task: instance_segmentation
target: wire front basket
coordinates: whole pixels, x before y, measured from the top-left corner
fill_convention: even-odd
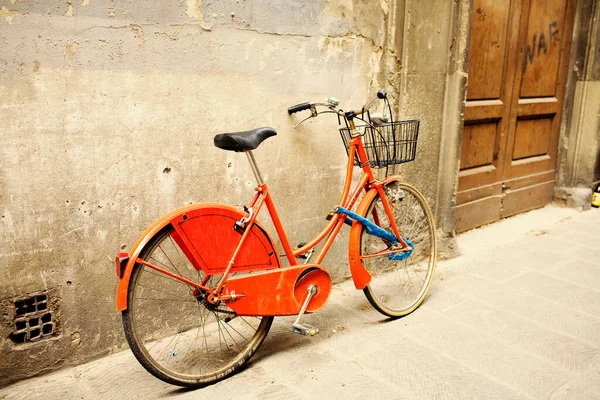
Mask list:
[[[413,161],[416,155],[416,149],[418,136],[419,124],[419,120],[410,120],[408,121],[401,121],[383,124],[379,126],[371,125],[365,125],[357,126],[357,130],[360,134],[369,159],[370,166],[373,168],[382,168],[390,165],[403,163]],[[351,138],[351,130],[348,128],[340,128],[340,133],[348,154],[349,151],[349,145]],[[355,155],[355,165],[360,165],[358,157]]]

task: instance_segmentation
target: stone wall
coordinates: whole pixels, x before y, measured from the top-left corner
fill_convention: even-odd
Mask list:
[[[336,96],[347,109],[362,105],[381,87],[387,87],[398,118],[422,120],[416,162],[390,168],[423,191],[436,215],[442,241],[442,255],[453,255],[453,212],[467,74],[470,1],[358,0],[261,1],[255,0],[175,0],[138,3],[114,0],[81,0],[51,4],[21,0],[0,0],[0,138],[0,206],[2,213],[0,228],[0,385],[63,366],[76,364],[125,348],[119,314],[115,308],[114,256],[119,249],[129,249],[143,229],[164,213],[184,204],[207,201],[246,205],[253,195],[254,178],[243,155],[216,149],[212,144],[213,134],[271,125],[279,132],[254,152],[264,178],[268,183],[292,245],[315,236],[327,222],[323,218],[337,202],[345,174],[345,153],[334,116],[322,116],[293,129],[300,116],[287,116],[288,105]],[[45,339],[16,345],[14,313],[40,306],[52,314],[51,322],[38,321],[52,332]],[[323,262],[337,282],[349,277],[345,229]],[[267,214],[260,219],[269,226]]]
[[[467,84],[468,50],[470,34],[471,1],[465,0],[451,2],[440,0],[426,2],[407,0],[397,6],[396,42],[401,44],[398,56],[402,67],[398,69],[397,82],[400,115],[402,119],[420,119],[421,127],[416,161],[401,167],[401,173],[420,188],[434,211],[438,227],[441,258],[455,256],[457,252],[454,237],[454,212],[462,133],[464,104]]]
[[[199,0],[151,2],[85,0],[58,2],[0,0],[0,141],[0,295],[2,319],[0,327],[0,384],[104,355],[124,347],[120,316],[115,307],[114,256],[119,249],[128,249],[147,225],[169,210],[193,202],[212,201],[241,205],[250,201],[255,181],[243,155],[215,149],[212,144],[213,134],[273,125],[279,135],[266,141],[255,153],[292,243],[309,239],[325,225],[324,217],[337,202],[344,176],[345,151],[338,134],[336,118],[325,116],[293,129],[297,117],[288,117],[286,110],[292,104],[335,96],[348,106],[359,106],[388,80],[389,70],[395,68],[388,46],[389,1],[346,0],[276,1],[241,0],[215,1]],[[53,318],[48,339],[18,345],[10,338],[17,309],[48,306]],[[337,240],[324,264],[338,281],[348,276],[345,241]],[[27,305],[27,296],[36,303]]]
[[[597,1],[586,0],[578,2],[575,20],[572,51],[566,93],[565,109],[560,136],[557,182],[554,195],[558,201],[569,206],[589,208],[593,182],[600,181],[600,6]]]

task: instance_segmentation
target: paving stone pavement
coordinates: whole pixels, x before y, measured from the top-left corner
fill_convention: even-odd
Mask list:
[[[355,290],[350,282],[335,286],[329,305],[306,321],[319,327],[321,331],[314,339],[297,335],[290,332],[291,318],[277,318],[263,346],[242,372],[222,382],[200,390],[190,391],[165,384],[145,372],[128,350],[93,362],[13,384],[0,390],[0,399],[132,399],[136,398],[261,399],[600,399],[600,209],[583,212],[549,206],[459,236],[458,241],[462,255],[454,259],[440,262],[428,298],[419,309],[407,317],[393,321],[387,320],[372,309],[361,292]]]

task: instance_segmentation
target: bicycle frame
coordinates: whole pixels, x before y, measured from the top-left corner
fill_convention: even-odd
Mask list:
[[[324,258],[348,216],[335,212],[329,223],[319,234],[303,247],[293,250],[290,244],[276,209],[266,183],[263,183],[255,166],[252,154],[248,157],[259,184],[256,189],[256,193],[250,204],[250,216],[246,224],[246,231],[252,227],[262,207],[266,206],[290,266],[297,265],[296,257],[300,256],[313,248],[325,239],[323,247],[317,255],[314,264],[320,264]],[[410,248],[403,239],[393,217],[393,212],[383,189],[383,182],[376,180],[371,167],[360,135],[356,134],[350,141],[345,182],[339,204],[346,209],[352,209],[360,196],[363,190],[375,189],[379,195],[398,242],[403,248],[397,251],[406,251]],[[245,240],[245,233],[241,239],[218,285],[214,290],[210,290],[213,294],[213,301],[219,300],[223,301],[232,299],[230,295],[220,295],[221,290],[227,281],[228,276],[234,264],[235,259]],[[361,167],[364,172],[352,194],[350,195],[355,156],[357,154]],[[389,254],[389,250],[380,254]]]
[[[270,194],[267,184],[262,181],[251,152],[246,152],[258,183],[255,194],[249,206],[249,214],[243,218],[242,212],[240,219],[244,224],[244,230],[215,289],[205,286],[210,276],[208,274],[203,282],[197,283],[170,272],[165,269],[139,258],[139,252],[117,260],[117,275],[121,269],[117,300],[117,309],[122,310],[127,309],[127,300],[126,296],[129,279],[133,265],[137,262],[204,292],[209,293],[208,300],[213,303],[221,301],[235,301],[236,295],[222,293],[236,260],[254,225],[260,226],[257,217],[262,207],[266,206],[290,266],[297,266],[296,258],[312,249],[324,240],[323,246],[317,255],[314,264],[320,265],[347,218],[346,214],[334,213],[330,221],[318,235],[301,248],[292,249]],[[382,181],[375,179],[361,136],[357,132],[350,141],[345,181],[339,205],[349,210],[355,206],[363,190],[366,194],[361,201],[373,199],[376,192],[380,197],[386,213],[398,242],[401,247],[392,251],[383,251],[368,257],[380,256],[407,251],[411,249],[403,239],[393,217],[393,212],[383,189],[386,184],[399,177],[389,177]],[[361,257],[350,258],[350,268],[356,287],[361,290],[370,282],[370,275],[362,264]],[[351,194],[352,179],[355,156],[358,157],[359,163],[364,172]],[[183,210],[177,210],[162,219],[162,223],[150,228],[157,231],[172,219],[171,215],[180,215]],[[138,245],[150,238],[150,232],[146,232],[134,248],[140,249]],[[355,131],[353,122],[349,120],[351,128]],[[374,214],[375,223],[379,218]],[[266,240],[272,242],[267,234]],[[178,241],[177,234],[173,240]],[[373,195],[367,195],[373,191]]]

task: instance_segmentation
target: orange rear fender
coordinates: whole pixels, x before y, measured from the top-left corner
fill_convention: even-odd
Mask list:
[[[364,265],[361,259],[361,249],[360,251],[361,240],[362,224],[355,221],[351,228],[349,242],[349,264],[352,277],[356,288],[360,290],[364,289],[371,282],[371,276],[364,266]],[[355,212],[360,216],[365,217],[373,200],[377,194],[376,188],[372,188],[364,195]],[[401,177],[398,175],[393,175],[386,178],[383,182],[383,186],[396,181],[401,181]]]
[[[209,274],[216,274],[222,272],[226,266],[241,236],[233,230],[233,222],[242,218],[247,214],[237,208],[222,204],[214,203],[200,203],[179,208],[161,217],[145,230],[128,253],[129,258],[118,283],[116,304],[119,311],[127,309],[127,294],[130,280],[134,265],[142,250],[154,236],[169,224],[173,225],[174,229],[172,236],[195,268]],[[281,267],[280,260],[273,241],[264,228],[256,221],[252,228],[253,235],[248,236],[243,248],[236,260],[233,270],[245,270],[277,268]],[[199,216],[212,219],[205,227],[195,226],[195,221],[200,221]],[[206,257],[204,251],[211,251],[210,257]],[[214,240],[220,240],[217,247]]]

